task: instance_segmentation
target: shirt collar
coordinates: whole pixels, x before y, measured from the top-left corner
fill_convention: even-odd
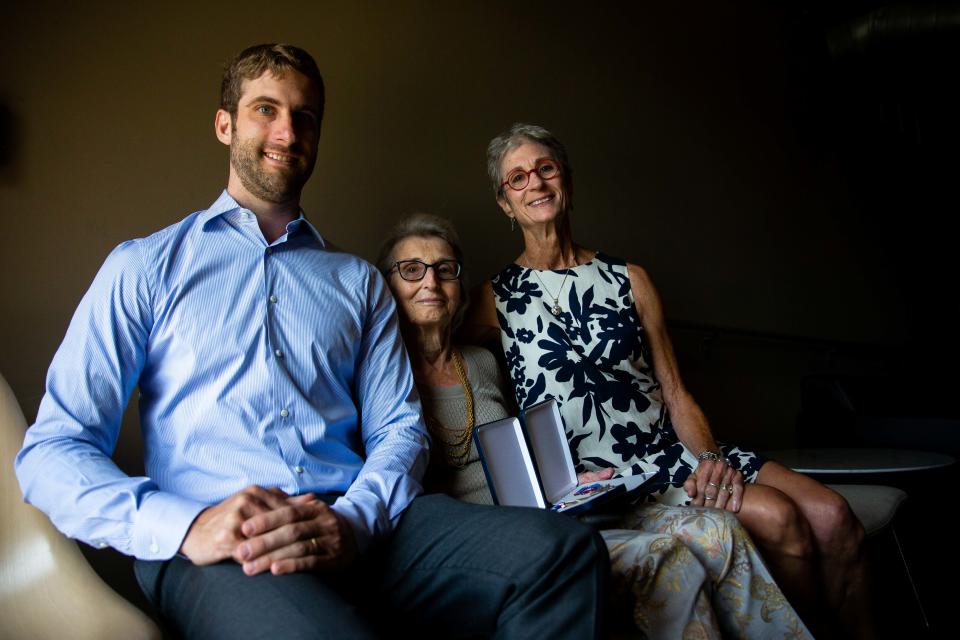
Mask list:
[[[201,213],[199,217],[202,229],[207,230],[212,221],[226,214],[242,209],[241,205],[224,189],[220,196],[217,199],[209,208]],[[288,223],[286,227],[288,235],[293,233],[299,229],[301,225],[305,224],[320,246],[326,248],[326,242],[317,230],[305,217],[301,208],[299,217]]]

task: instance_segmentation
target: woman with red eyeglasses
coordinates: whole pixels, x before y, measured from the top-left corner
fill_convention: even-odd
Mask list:
[[[551,397],[558,401],[578,472],[588,479],[657,471],[659,484],[648,499],[664,504],[710,507],[734,512],[756,542],[782,587],[814,632],[837,627],[830,618],[836,615],[849,636],[871,636],[862,528],[843,497],[818,482],[749,451],[715,441],[707,419],[682,382],[667,331],[658,293],[644,268],[577,244],[572,235],[572,170],[563,144],[544,127],[517,123],[488,144],[487,166],[498,206],[523,237],[524,250],[513,263],[474,290],[463,337],[480,343],[500,342],[517,402],[521,409]]]

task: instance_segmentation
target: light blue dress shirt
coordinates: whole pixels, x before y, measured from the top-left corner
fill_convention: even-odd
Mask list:
[[[369,263],[330,248],[304,217],[287,224],[287,233],[268,247],[253,213],[243,209],[225,191],[211,207],[149,237],[122,243],[108,257],[79,306],[49,370],[45,396],[14,465],[26,500],[48,514],[61,532],[95,546],[109,546],[142,559],[167,559],[176,553],[190,525],[201,510],[252,484],[279,488],[292,495],[308,492],[344,492],[332,507],[351,523],[361,549],[393,528],[404,509],[420,491],[429,442],[398,327],[394,302],[383,278]],[[111,461],[125,404],[138,384],[147,477],[128,477]]]

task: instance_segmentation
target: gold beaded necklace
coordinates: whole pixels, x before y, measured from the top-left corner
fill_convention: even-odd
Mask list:
[[[452,350],[452,357],[453,365],[464,391],[466,410],[466,424],[461,433],[445,428],[432,416],[427,416],[427,424],[432,435],[441,443],[445,459],[450,466],[463,468],[471,448],[472,431],[475,423],[474,400],[472,389],[467,378],[463,362],[458,351]],[[446,432],[454,431],[455,435],[451,440],[445,439]]]

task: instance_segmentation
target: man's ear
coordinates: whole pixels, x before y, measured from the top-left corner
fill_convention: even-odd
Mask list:
[[[223,109],[218,109],[215,116],[215,132],[218,140],[224,144],[229,146],[232,141],[232,118],[229,112]]]

